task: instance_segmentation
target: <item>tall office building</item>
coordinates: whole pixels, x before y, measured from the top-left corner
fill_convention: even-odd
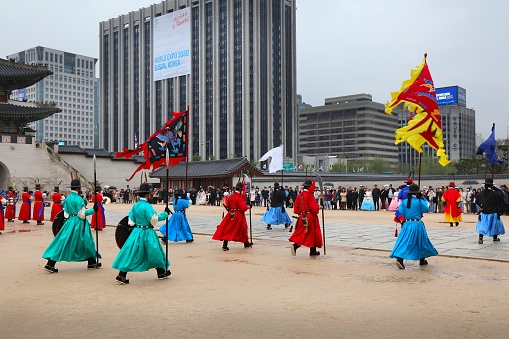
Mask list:
[[[98,59],[44,47],[39,46],[7,56],[8,58],[20,62],[37,65],[47,66],[53,74],[31,86],[24,89],[20,89],[12,92],[12,97],[17,100],[33,102],[53,102],[63,111],[43,119],[29,124],[30,127],[36,130],[36,140],[40,141],[43,137],[46,141],[54,141],[72,145],[78,145],[84,147],[94,147],[94,91],[95,65]]]
[[[466,107],[466,90],[458,86],[453,86],[449,87],[436,88],[436,93],[441,119],[444,144],[444,148],[449,156],[449,160],[470,159],[474,157],[477,149],[476,144],[476,137],[475,130],[476,126],[475,117],[475,110]],[[413,166],[417,166],[419,161],[419,153],[406,142],[398,144],[398,152],[399,162]],[[394,110],[394,115],[397,115],[399,128],[407,125],[410,117],[410,111],[402,109],[402,104]],[[435,157],[437,152],[426,144],[423,144],[423,156]]]
[[[398,161],[397,148],[394,143],[394,132],[397,127],[397,117],[384,114],[384,104],[372,102],[372,96],[368,94],[353,95],[330,98],[325,99],[325,105],[305,108],[300,108],[299,125],[299,143],[300,155],[314,156],[319,155],[340,156],[350,160],[374,160],[378,158],[384,159],[395,165]]]
[[[160,3],[125,14],[100,23],[100,99],[101,103],[100,146],[110,151],[118,151],[125,147],[133,148],[135,133],[141,142],[165,123],[171,111],[181,111],[190,108],[189,127],[189,156],[198,155],[203,159],[223,159],[244,156],[251,160],[257,160],[268,150],[285,142],[285,158],[296,158],[296,83],[295,0],[167,0]],[[191,74],[163,80],[154,81],[152,72],[154,65],[154,22],[157,17],[185,8],[190,8],[191,45]]]

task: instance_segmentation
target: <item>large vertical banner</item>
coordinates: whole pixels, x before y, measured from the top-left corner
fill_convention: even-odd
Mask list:
[[[153,35],[153,77],[154,81],[190,74],[191,66],[190,43],[191,43],[190,28],[190,7],[154,18]]]

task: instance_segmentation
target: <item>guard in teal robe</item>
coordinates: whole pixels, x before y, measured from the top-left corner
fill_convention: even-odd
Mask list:
[[[147,271],[152,268],[156,268],[158,280],[166,278],[172,273],[167,269],[170,264],[160,243],[156,232],[154,228],[158,221],[162,221],[168,217],[167,209],[159,215],[147,199],[150,192],[150,188],[148,184],[141,184],[138,193],[140,197],[140,201],[136,203],[128,214],[129,224],[133,229],[114,261],[112,267],[120,271],[115,280],[122,284],[128,284],[130,279],[126,279],[127,272],[140,272]]]
[[[86,218],[94,213],[95,207],[90,209],[86,209],[86,203],[81,196],[81,184],[79,180],[72,180],[71,185],[71,193],[63,202],[64,217],[67,219],[60,230],[42,255],[43,258],[49,260],[45,268],[48,272],[55,273],[59,272],[55,267],[55,263],[60,261],[75,262],[88,261],[88,268],[100,268],[102,263],[96,262],[96,257],[101,258],[100,254],[96,252],[96,246],[90,228],[90,224]]]

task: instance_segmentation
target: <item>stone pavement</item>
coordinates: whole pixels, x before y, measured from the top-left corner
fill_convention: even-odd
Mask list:
[[[502,236],[500,242],[493,242],[491,237],[485,237],[482,245],[477,243],[478,236],[473,229],[464,229],[460,227],[442,228],[431,227],[427,228],[429,238],[441,256],[491,260],[509,262],[509,240]],[[391,226],[379,224],[343,223],[339,222],[326,222],[326,245],[334,245],[373,250],[391,251],[395,241],[395,226]],[[266,230],[266,225],[262,222],[260,213],[256,213],[251,216],[253,239],[287,241],[290,235],[289,230],[282,225],[273,225],[271,230]],[[221,220],[221,216],[211,216],[189,215],[188,220],[194,233],[212,236],[217,226]],[[106,217],[108,221],[121,220],[127,213],[120,211],[106,211]],[[249,214],[245,214],[247,218],[249,226]]]

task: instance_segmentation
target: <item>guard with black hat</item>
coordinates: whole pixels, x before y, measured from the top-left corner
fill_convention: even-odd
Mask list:
[[[92,202],[98,207],[97,214],[92,220],[91,225],[92,229],[96,229],[96,228],[100,231],[102,231],[106,226],[104,207],[105,199],[104,200],[102,193],[101,195],[102,189],[100,185],[96,185],[95,190],[95,192],[92,198]]]
[[[52,202],[53,202],[51,211],[50,220],[52,222],[54,221],[56,217],[62,210],[62,203],[65,198],[59,191],[59,186],[55,186],[54,188],[54,192],[52,195]]]
[[[31,219],[31,196],[28,188],[26,184],[23,188],[22,199],[22,204],[19,211],[18,220],[23,222],[23,224],[29,224],[29,220]]]
[[[397,259],[396,264],[398,268],[405,269],[404,260],[419,260],[419,265],[424,266],[429,264],[425,258],[438,255],[437,251],[429,240],[425,227],[421,219],[424,213],[429,211],[429,205],[425,198],[421,196],[419,185],[411,184],[407,192],[407,198],[399,205],[398,210],[404,218],[405,222],[389,257]]]
[[[189,207],[190,199],[184,191],[180,188],[175,191],[173,204],[174,212],[168,221],[168,226],[165,224],[158,229],[163,235],[162,241],[165,245],[168,240],[174,242],[185,241],[189,243],[194,241],[193,234],[186,216],[185,211]],[[166,229],[168,229],[168,234],[166,234]]]
[[[112,267],[120,271],[115,280],[121,284],[128,284],[130,280],[126,278],[128,272],[142,272],[154,268],[157,270],[157,279],[164,279],[171,275],[171,271],[168,268],[170,264],[160,243],[154,227],[158,222],[167,218],[170,210],[167,206],[164,212],[158,214],[153,207],[148,201],[151,190],[149,184],[143,183],[137,191],[140,200],[134,204],[128,215],[128,223],[132,230],[129,236],[121,248],[117,256],[113,262]]]
[[[16,216],[16,203],[17,199],[15,190],[13,186],[9,186],[8,189],[7,195],[7,199],[5,215],[5,219],[7,219],[7,222],[14,222],[14,220]]]
[[[94,214],[96,207],[90,209],[86,209],[86,203],[81,195],[81,182],[75,178],[70,184],[71,191],[70,195],[64,200],[63,205],[64,216],[66,220],[61,228],[42,256],[49,261],[44,269],[51,273],[56,273],[59,271],[55,267],[55,263],[60,261],[77,262],[88,261],[88,269],[99,268],[103,265],[95,259],[101,257],[95,246],[95,242],[90,229],[90,225],[86,217]]]
[[[231,241],[239,242],[243,243],[245,248],[250,248],[253,244],[249,242],[248,233],[248,228],[245,213],[249,208],[246,203],[246,199],[243,193],[244,183],[239,181],[236,185],[234,192],[227,197],[224,206],[228,211],[216,230],[212,238],[212,239],[223,241],[222,251],[229,251],[228,242]]]
[[[295,230],[289,239],[293,243],[291,247],[291,253],[294,257],[296,254],[296,250],[302,246],[310,247],[310,256],[317,256],[321,253],[316,249],[322,247],[323,243],[322,235],[318,218],[319,207],[317,201],[314,196],[315,183],[308,179],[306,179],[302,186],[302,191],[297,196],[294,205],[294,213],[299,215],[295,226]]]
[[[500,217],[502,213],[501,204],[503,204],[503,192],[499,188],[495,187],[492,178],[486,178],[484,185],[484,189],[476,198],[476,202],[480,207],[479,217],[476,226],[476,232],[479,234],[478,243],[483,245],[483,239],[484,235],[493,237],[493,242],[499,242],[500,240],[499,235],[505,234],[505,229],[502,221]]]
[[[42,193],[40,189],[41,189],[41,186],[38,182],[35,186],[34,199],[35,200],[34,205],[33,216],[33,220],[37,221],[37,225],[44,225],[43,220],[44,222],[44,200],[45,194]]]
[[[267,229],[270,230],[272,229],[271,225],[279,225],[284,224],[286,228],[290,226],[292,222],[290,217],[285,209],[286,193],[280,186],[278,182],[274,183],[274,188],[270,200],[270,207],[264,214],[261,219],[261,220],[267,224]]]
[[[444,192],[441,198],[444,203],[444,207],[443,210],[445,221],[450,223],[450,227],[453,227],[453,222],[457,226],[459,226],[459,222],[462,221],[462,211],[459,205],[461,200],[461,195],[456,188],[455,183],[451,181],[449,184],[449,188]]]

